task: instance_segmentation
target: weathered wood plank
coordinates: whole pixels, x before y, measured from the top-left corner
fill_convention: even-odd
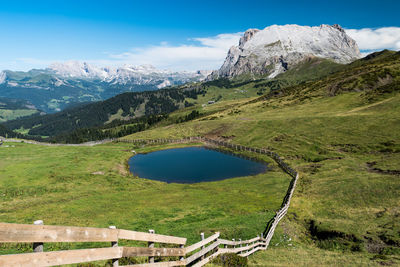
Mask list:
[[[180,266],[184,266],[185,264],[185,262],[183,261],[169,261],[167,262],[159,262],[153,263],[137,264],[131,265],[119,266],[122,267],[165,267]]]
[[[119,258],[122,256],[122,252],[121,248],[117,247],[112,247],[106,248],[85,249],[64,251],[44,252],[32,253],[18,254],[4,255],[0,256],[0,266],[49,266],[81,263],[102,260],[107,260],[115,258]]]
[[[261,245],[264,245],[264,243],[258,242],[251,245],[237,248],[235,248],[233,253],[237,253],[248,250],[253,249],[255,247],[257,247]]]
[[[60,226],[46,225],[34,225],[22,224],[0,223],[0,242],[26,242],[30,243],[37,242],[108,242],[118,241],[118,233],[116,229],[101,228],[81,227]]]
[[[220,254],[229,253],[234,253],[234,248],[219,248],[218,251]]]
[[[142,241],[163,243],[182,244],[186,244],[186,238],[146,233],[120,229],[97,228],[87,227],[58,226],[46,225],[34,225],[22,224],[0,223],[0,242],[48,242],[113,242],[119,239],[124,239]]]
[[[218,232],[213,235],[199,242],[189,246],[185,248],[185,250],[186,254],[191,252],[213,241],[219,237],[220,235],[220,233]]]
[[[184,256],[185,254],[185,250],[181,248],[162,248],[142,247],[123,247],[122,257],[126,257],[145,256]]]
[[[235,245],[246,244],[254,242],[260,240],[260,237],[256,237],[248,240],[238,241],[232,241],[223,239],[219,239],[219,241],[222,243],[220,244],[229,245],[233,245],[231,246]]]
[[[210,245],[204,249],[203,249],[187,258],[186,259],[186,265],[187,265],[200,257],[206,254],[210,251],[216,248],[220,245],[220,242],[217,240],[216,242]]]
[[[258,237],[256,237],[252,239],[242,241],[242,244],[245,244],[254,242],[259,240],[263,240],[261,238],[257,236]]]
[[[186,238],[170,236],[157,234],[153,234],[141,232],[119,229],[118,232],[118,239],[134,240],[139,241],[162,243],[177,244],[182,245],[186,244]]]
[[[236,241],[232,241],[223,239],[219,239],[219,241],[221,244],[228,245],[237,245]]]
[[[250,250],[261,245],[263,246],[266,244],[263,242],[257,242],[257,243],[247,246],[235,248],[221,248],[218,250],[222,252],[220,253],[238,253],[243,251]]]

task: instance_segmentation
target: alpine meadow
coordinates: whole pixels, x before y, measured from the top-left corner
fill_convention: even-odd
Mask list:
[[[307,1],[280,3],[253,1],[235,3],[207,2],[207,8],[188,2],[161,2],[116,1],[114,6],[95,1],[63,3],[38,2],[36,6],[24,1],[15,6],[11,3],[4,6],[4,25],[15,24],[15,32],[2,30],[9,43],[0,44],[3,62],[0,78],[0,266],[359,266],[399,266],[400,260],[400,28],[393,12],[400,5],[389,7],[389,1],[339,2],[337,7]],[[240,14],[244,5],[248,6],[251,14]],[[18,18],[26,18],[32,24],[22,25]],[[44,41],[43,36],[55,36]]]

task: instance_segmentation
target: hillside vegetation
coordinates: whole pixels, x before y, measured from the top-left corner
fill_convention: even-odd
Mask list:
[[[169,113],[187,105],[184,98],[196,98],[203,91],[195,89],[187,90],[178,88],[176,89],[166,90],[166,89],[153,92],[129,93],[124,93],[104,101],[92,103],[71,108],[57,113],[45,115],[38,115],[7,122],[3,125],[12,130],[22,129],[29,129],[28,134],[34,136],[53,136],[73,131],[77,129],[103,125],[117,119],[123,120],[127,120],[146,115],[153,115]]]
[[[72,107],[58,113],[46,115],[37,115],[8,122],[3,125],[9,129],[24,135],[30,138],[52,142],[75,143],[119,137],[146,129],[155,122],[154,115],[166,114],[190,106],[197,107],[206,106],[212,103],[230,100],[238,100],[264,94],[294,84],[319,78],[341,69],[345,66],[326,59],[309,58],[289,71],[271,80],[263,76],[257,76],[243,75],[233,80],[224,79],[194,84],[188,84],[168,89],[150,92],[134,93],[125,93],[112,98],[105,101]],[[171,120],[165,123],[172,123],[185,121],[189,118],[184,117]],[[169,116],[163,116],[164,120]]]
[[[38,111],[33,105],[28,102],[23,100],[0,97],[0,123],[3,122],[10,120],[13,120],[21,117],[28,116],[33,114],[38,113]]]
[[[202,135],[228,140],[233,143],[251,146],[268,148],[276,151],[301,173],[300,180],[287,216],[279,227],[269,250],[252,257],[251,263],[258,266],[271,265],[349,265],[382,264],[395,265],[400,263],[400,194],[400,141],[400,52],[383,51],[348,65],[342,70],[320,79],[273,91],[262,97],[226,103],[224,110],[222,102],[212,115],[177,125],[163,126],[125,137],[129,139],[142,138],[178,137]]]

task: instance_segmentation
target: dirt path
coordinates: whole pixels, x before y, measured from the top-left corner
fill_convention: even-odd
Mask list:
[[[51,143],[47,143],[30,140],[20,139],[8,139],[1,137],[0,138],[4,142],[24,143],[39,145],[48,146],[91,146],[108,143],[114,141],[114,139],[107,139],[99,141],[94,141],[78,144],[67,144]]]

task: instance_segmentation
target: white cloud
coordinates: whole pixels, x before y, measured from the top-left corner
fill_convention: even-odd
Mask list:
[[[133,48],[127,52],[115,54],[104,52],[104,57],[96,59],[74,58],[52,59],[54,60],[27,57],[14,59],[13,62],[0,62],[0,69],[29,70],[33,68],[45,68],[55,62],[61,62],[74,60],[87,62],[99,66],[121,66],[126,64],[133,65],[151,64],[160,69],[181,70],[211,70],[218,69],[222,64],[230,47],[238,44],[239,40],[243,33],[239,32],[237,33],[230,33],[220,34],[215,36],[202,38],[192,38],[188,39],[188,44],[172,45],[167,42],[161,42],[159,45]]]
[[[237,32],[239,33],[227,34],[220,34],[214,37],[200,38],[193,38],[193,40],[199,41],[202,45],[210,47],[225,49],[225,54],[232,45],[238,45],[238,44],[240,37],[244,34],[241,32]]]
[[[53,60],[40,59],[34,58],[17,58],[16,60],[23,63],[27,65],[38,66],[47,66],[53,62],[55,61]]]
[[[157,46],[153,46],[142,48],[135,48],[128,52],[117,54],[113,54],[109,55],[112,60],[110,63],[120,63],[137,65],[146,64],[151,64],[159,68],[166,68],[176,70],[188,70],[211,69],[218,69],[224,60],[230,47],[234,45],[237,45],[242,33],[233,33],[231,34],[220,34],[216,36],[204,38],[194,38],[189,40],[199,43],[194,45],[186,45],[186,44],[174,46],[168,44],[164,42]]]
[[[11,70],[26,71],[30,70],[34,68],[45,68],[55,60],[45,60],[33,58],[17,58],[12,60],[6,61],[1,61],[0,64],[0,71],[3,70]]]
[[[356,41],[361,51],[373,51],[385,49],[400,50],[400,27],[383,27],[374,29],[370,28],[356,29],[346,29],[346,33]]]

